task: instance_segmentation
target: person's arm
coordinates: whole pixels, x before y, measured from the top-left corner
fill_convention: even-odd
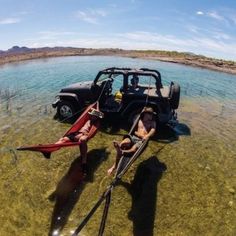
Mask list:
[[[79,134],[77,135],[82,135],[80,134],[84,135],[88,135],[92,126],[91,123],[91,122],[89,119],[81,128],[78,132]],[[79,136],[78,138],[80,138]]]
[[[139,119],[138,123],[137,130],[135,130],[134,134],[138,137],[143,138],[141,137],[140,136],[140,132],[139,131],[141,126],[143,126],[143,125],[140,119]]]
[[[129,154],[134,153],[137,149],[135,145],[133,145],[130,149],[126,150],[121,150],[122,155],[127,154]]]
[[[153,122],[153,126],[147,135],[144,136],[143,139],[146,140],[150,138],[155,134],[156,130],[156,122]]]
[[[146,140],[153,136],[155,134],[156,130],[157,129],[152,128],[147,135],[144,136],[143,139]]]

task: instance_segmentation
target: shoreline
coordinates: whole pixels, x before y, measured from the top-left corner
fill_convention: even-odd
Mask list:
[[[40,59],[57,57],[72,56],[117,56],[135,58],[139,58],[151,60],[156,60],[165,62],[174,63],[201,68],[207,69],[215,71],[227,73],[236,75],[236,62],[217,59],[209,58],[202,56],[194,55],[186,53],[171,52],[165,51],[153,51],[145,50],[147,51],[135,50],[107,49],[95,49],[73,48],[60,48],[48,48],[28,49],[25,51],[19,50],[15,52],[13,51],[8,52],[9,50],[0,54],[0,66],[6,64],[18,62],[35,59]]]
[[[220,67],[213,65],[208,65],[203,63],[191,61],[175,58],[171,58],[153,57],[143,57],[143,59],[157,60],[163,62],[175,63],[177,64],[189,66],[204,69],[206,69],[219,72],[231,74],[236,75],[236,67],[235,69]]]

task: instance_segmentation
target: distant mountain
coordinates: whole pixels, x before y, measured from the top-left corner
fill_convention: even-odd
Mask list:
[[[29,52],[32,50],[29,48],[25,47],[13,46],[13,47],[7,50],[6,52],[9,53],[20,53]]]
[[[48,47],[34,48],[30,48],[23,46],[24,47],[14,46],[13,47],[5,51],[0,50],[0,53],[4,53],[6,55],[19,54],[19,53],[21,54],[33,52],[52,52],[57,51],[74,50],[84,50],[83,48],[65,47]]]

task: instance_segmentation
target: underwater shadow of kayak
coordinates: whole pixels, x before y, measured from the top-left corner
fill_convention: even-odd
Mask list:
[[[61,230],[63,229],[66,224],[71,212],[78,201],[81,193],[85,187],[87,182],[92,182],[93,180],[94,173],[101,163],[106,160],[108,156],[108,153],[105,148],[102,149],[95,149],[88,152],[87,157],[87,161],[89,168],[88,174],[85,179],[82,172],[81,163],[80,157],[76,158],[72,163],[68,171],[64,177],[60,180],[57,186],[55,191],[49,196],[49,200],[54,201],[52,200],[56,200],[52,215],[50,229],[48,235],[59,235]]]
[[[135,175],[133,181],[129,183],[121,181],[120,184],[126,188],[130,194],[132,198],[132,206],[130,211],[128,215],[128,218],[133,221],[133,236],[153,236],[153,232],[155,216],[156,212],[157,192],[157,185],[161,178],[163,173],[167,168],[165,164],[159,161],[156,156],[153,156],[148,159],[140,163],[138,167]]]
[[[178,123],[173,127],[172,128],[178,136],[183,135],[189,136],[191,135],[191,131],[190,129],[186,124],[182,123]]]
[[[186,124],[180,123],[178,123],[173,126],[166,124],[168,125],[163,125],[159,126],[155,135],[153,139],[161,143],[170,143],[178,140],[180,135],[181,136],[183,135],[190,136],[191,134],[191,130]]]

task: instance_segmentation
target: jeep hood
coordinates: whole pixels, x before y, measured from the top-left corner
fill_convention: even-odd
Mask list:
[[[80,82],[72,84],[62,89],[61,92],[80,92],[84,90],[88,91],[89,90],[91,89],[91,84],[92,86],[93,81],[87,81],[85,82]]]

